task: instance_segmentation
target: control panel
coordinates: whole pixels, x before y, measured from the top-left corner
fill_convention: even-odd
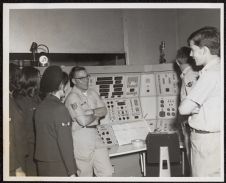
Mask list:
[[[110,146],[118,144],[118,143],[113,130],[111,125],[110,124],[107,124],[103,125],[99,125],[97,126],[97,130],[98,132],[101,137],[101,138],[106,146]]]
[[[172,70],[166,69],[164,71],[165,64],[163,65],[158,65],[159,70],[154,69],[149,71],[135,72],[127,71],[126,66],[123,71],[118,70],[117,74],[114,69],[107,72],[103,69],[100,73],[94,73],[90,72],[91,76],[89,82],[89,86],[95,90],[100,96],[104,102],[108,112],[104,119],[100,119],[100,124],[97,129],[103,141],[108,146],[117,145],[121,145],[132,142],[130,141],[135,138],[144,138],[148,132],[165,132],[175,130],[174,125],[177,117],[178,97],[179,92],[178,85],[178,78],[176,73]]]
[[[105,102],[108,112],[108,116],[109,118],[104,120],[108,120],[109,123],[114,122],[122,122],[138,120],[143,119],[140,103],[140,101],[138,97],[134,98],[130,98],[112,99],[107,99],[103,101]]]
[[[92,75],[89,82],[90,82],[90,87],[94,88],[99,94],[102,98],[107,99],[124,98],[133,97],[137,97],[139,94],[139,87],[140,79],[139,75],[135,74],[102,74],[100,75]]]
[[[158,95],[178,95],[179,93],[178,83],[178,79],[176,73],[172,71],[168,71],[166,72],[158,72],[156,73],[156,77],[157,87],[156,87]]]
[[[153,73],[142,73],[140,77],[141,77],[140,92],[140,97],[155,96],[156,96],[156,89],[155,74]]]
[[[177,107],[178,97],[176,96],[158,96],[157,99],[158,117],[156,118],[161,119],[167,119],[176,118],[177,114]]]

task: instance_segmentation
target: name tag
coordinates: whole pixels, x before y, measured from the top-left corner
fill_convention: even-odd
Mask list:
[[[61,125],[62,126],[70,126],[70,122],[64,122],[66,123],[62,122]]]

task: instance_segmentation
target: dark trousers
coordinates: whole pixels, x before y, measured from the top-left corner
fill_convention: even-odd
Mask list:
[[[64,162],[49,162],[37,161],[38,169],[38,176],[68,176],[66,169],[63,163]]]
[[[37,176],[37,165],[35,160],[34,159],[34,144],[30,143],[28,145],[28,155],[25,160],[26,172],[26,176]]]

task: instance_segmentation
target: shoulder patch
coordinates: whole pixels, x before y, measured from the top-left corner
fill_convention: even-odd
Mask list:
[[[186,86],[188,87],[192,87],[193,83],[194,82],[189,82],[189,84],[188,82]]]

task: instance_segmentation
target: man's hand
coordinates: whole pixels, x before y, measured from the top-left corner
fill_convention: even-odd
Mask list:
[[[92,109],[86,109],[88,110],[84,110],[84,114],[87,115],[94,115],[94,110]]]
[[[194,114],[198,114],[200,110],[200,107],[198,106],[196,106],[192,111],[191,113]]]
[[[70,177],[77,177],[75,176],[77,175],[74,174],[70,175]]]
[[[20,166],[19,168],[17,168],[15,173],[17,177],[18,175],[18,177],[21,176],[26,176],[26,174],[22,169]]]

